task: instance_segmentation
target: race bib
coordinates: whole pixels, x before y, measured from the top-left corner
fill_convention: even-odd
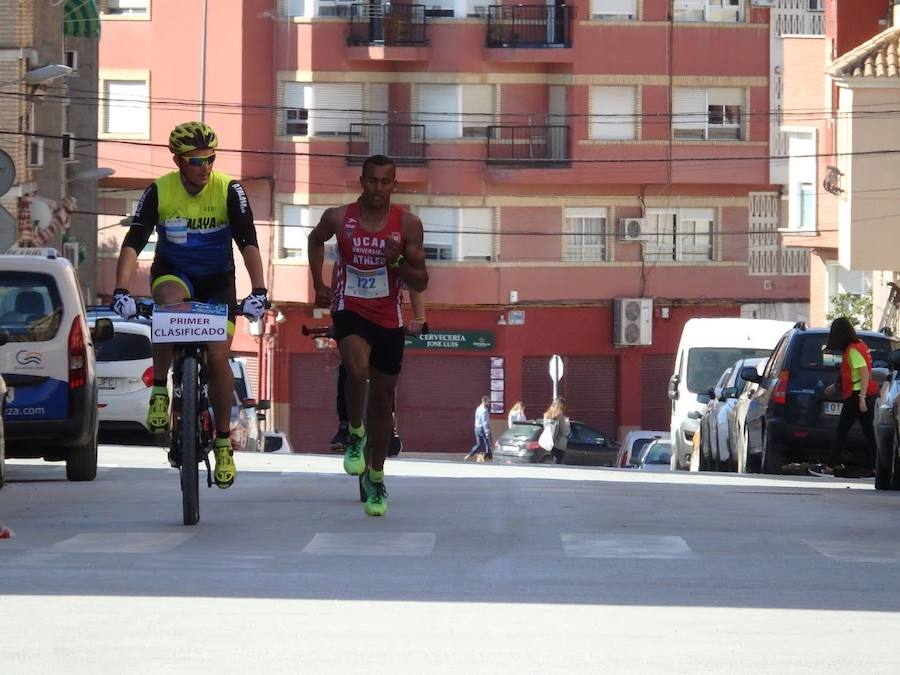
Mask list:
[[[185,244],[187,241],[187,220],[183,218],[174,218],[165,221],[163,226],[167,240],[174,244]]]
[[[345,294],[349,296],[364,299],[382,298],[388,296],[389,292],[388,276],[386,266],[370,270],[361,270],[347,265],[346,270],[347,279]]]

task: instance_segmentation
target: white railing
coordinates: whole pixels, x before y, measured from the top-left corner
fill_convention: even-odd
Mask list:
[[[786,247],[781,250],[781,273],[785,276],[804,276],[809,274],[810,270],[810,248]]]
[[[749,202],[748,271],[750,275],[759,275],[772,276],[777,274],[778,270],[780,241],[778,231],[780,219],[780,198],[778,193],[750,193]]]
[[[777,6],[772,8],[772,22],[775,28],[775,36],[796,35],[824,35],[824,12],[820,9],[809,10],[810,0],[778,0]]]

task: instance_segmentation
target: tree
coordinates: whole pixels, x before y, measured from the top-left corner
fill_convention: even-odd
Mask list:
[[[872,329],[872,299],[870,295],[859,295],[845,292],[834,295],[831,299],[830,310],[826,315],[826,319],[830,322],[839,317],[844,316],[858,329]]]

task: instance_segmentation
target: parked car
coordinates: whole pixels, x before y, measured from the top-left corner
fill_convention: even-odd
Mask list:
[[[706,408],[700,414],[699,422],[700,426],[700,452],[698,466],[698,470],[718,470],[719,463],[717,459],[719,452],[716,425],[716,419],[725,401],[722,393],[733,371],[733,366],[730,366],[723,371],[715,385],[709,388],[706,395],[698,394],[698,402],[706,401]],[[689,413],[690,418],[698,413]]]
[[[261,430],[261,424],[265,419],[266,411],[270,409],[270,402],[266,400],[257,400],[254,395],[252,384],[247,369],[245,360],[240,357],[231,357],[230,362],[234,378],[235,400],[232,409],[232,428],[242,417],[246,419],[246,438],[238,445],[234,445],[235,449],[257,452],[264,452],[264,435]]]
[[[734,387],[734,394],[725,412],[726,419],[724,425],[726,430],[729,455],[727,469],[744,474],[747,470],[747,451],[745,429],[746,417],[749,406],[757,389],[758,385],[754,382],[740,378],[740,374],[745,367],[751,366],[756,368],[757,372],[761,375],[768,359],[758,358],[744,360],[742,364],[736,367],[740,385]],[[719,431],[721,437],[721,421]]]
[[[900,351],[893,351],[889,358],[890,371],[881,373],[879,368],[873,368],[873,379],[881,382],[880,398],[874,414],[874,423],[877,445],[875,473],[875,490],[900,490],[900,416]]]
[[[88,308],[88,324],[93,326],[98,318],[107,317],[114,323],[114,337],[96,347],[99,422],[101,430],[148,432],[146,421],[149,397],[153,381],[152,347],[150,322],[145,319],[124,320],[105,306],[93,306]]]
[[[81,291],[72,265],[52,249],[14,249],[7,255],[0,255],[0,328],[8,333],[8,342],[0,348],[0,371],[7,385],[7,403],[5,417],[6,456],[41,458],[51,461],[65,461],[67,478],[74,481],[94,480],[97,468],[97,391],[94,344],[112,338],[114,328],[108,319],[97,320],[93,331],[88,328]]]
[[[494,461],[505,463],[555,463],[554,456],[539,446],[538,439],[543,428],[542,421],[534,420],[515,424],[506,430],[495,443],[493,449]],[[570,430],[567,440],[567,448],[563,456],[562,464],[575,465],[614,466],[619,446],[610,441],[604,434],[586,424],[570,420]]]
[[[675,370],[669,381],[668,395],[672,402],[670,432],[673,445],[673,465],[678,469],[688,468],[693,450],[693,435],[699,428],[699,419],[689,416],[690,411],[702,412],[707,405],[698,399],[698,395],[706,395],[725,369],[740,358],[767,357],[785,331],[792,326],[792,322],[755,319],[725,318],[695,318],[687,321],[683,329],[676,355]]]
[[[627,433],[618,451],[615,466],[623,468],[632,468],[638,465],[641,452],[648,444],[654,440],[661,439],[669,439],[669,431],[634,430]]]
[[[642,471],[659,472],[669,472],[671,469],[671,464],[672,446],[669,440],[658,439],[647,444],[642,450],[635,464],[635,468]]]
[[[840,390],[826,396],[824,389],[838,380],[841,355],[824,351],[829,328],[809,328],[800,323],[780,339],[761,376],[754,367],[746,367],[741,374],[744,379],[759,383],[759,390],[749,405],[746,422],[746,439],[750,468],[769,474],[780,473],[785,462],[828,462],[842,406]],[[900,347],[900,340],[873,331],[858,331],[858,335],[867,345],[871,353],[874,366],[888,366],[891,351]],[[849,434],[846,448],[850,455],[843,463],[873,468],[867,445],[858,425],[854,425]]]

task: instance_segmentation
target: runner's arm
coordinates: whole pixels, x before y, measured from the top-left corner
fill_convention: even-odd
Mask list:
[[[425,264],[424,241],[423,227],[420,218],[406,212],[403,225],[403,236],[404,248],[403,255],[398,259],[400,263],[397,269],[400,278],[411,291],[420,292],[426,290],[429,279]]]
[[[240,251],[251,282],[251,288],[255,290],[265,288],[265,280],[252,211],[245,190],[238,181],[230,181],[227,192],[227,206],[229,222],[233,240],[238,247]]]
[[[146,245],[158,222],[158,195],[156,185],[152,183],[144,192],[139,201],[129,229],[124,238],[117,263],[116,278],[116,288],[127,288],[130,283],[137,265],[137,257]]]

